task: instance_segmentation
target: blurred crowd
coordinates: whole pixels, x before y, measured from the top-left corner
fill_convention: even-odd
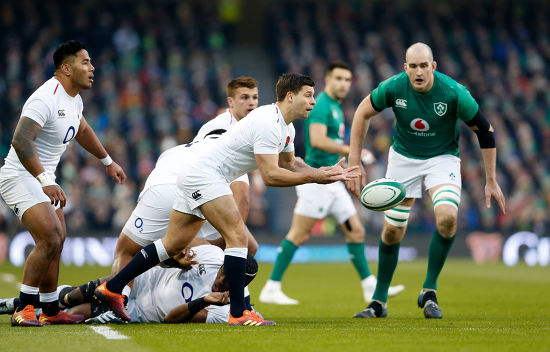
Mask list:
[[[96,69],[94,87],[81,93],[84,103],[84,114],[116,162],[122,166],[129,177],[125,186],[116,186],[107,177],[100,163],[75,143],[71,144],[62,158],[57,178],[71,200],[65,212],[69,234],[81,231],[98,230],[118,233],[135,204],[140,190],[161,151],[178,144],[189,142],[202,124],[215,116],[226,105],[225,88],[234,72],[229,55],[236,40],[234,26],[239,0],[204,0],[144,2],[136,1],[63,3],[58,0],[45,2],[0,0],[0,108],[0,157],[6,156],[23,104],[30,94],[53,74],[52,50],[62,41],[75,38],[86,43]],[[354,80],[351,94],[344,103],[344,112],[350,124],[356,106],[379,82],[401,70],[406,46],[421,40],[432,46],[439,70],[467,86],[495,128],[498,146],[498,178],[508,201],[506,215],[499,214],[494,203],[490,210],[485,207],[483,166],[476,137],[464,127],[461,142],[464,186],[460,216],[460,229],[526,229],[544,233],[549,224],[546,216],[550,194],[549,157],[542,151],[550,149],[550,94],[548,90],[550,50],[550,31],[544,15],[550,12],[549,2],[475,1],[329,1],[275,1],[265,16],[264,45],[275,60],[265,67],[274,75],[291,70],[312,75],[319,91],[323,88],[324,69],[329,61],[341,58],[354,67]],[[392,132],[393,114],[388,110],[372,121],[367,145],[376,154],[377,162],[369,169],[370,179],[383,175]],[[421,230],[433,225],[430,199],[426,199],[418,205],[410,222],[411,228]],[[265,213],[263,195],[254,193],[251,219],[259,219],[255,225],[269,229],[271,219]],[[0,201],[0,232],[20,227],[14,214]],[[382,218],[371,212],[361,212],[369,226],[380,227]],[[303,150],[303,136],[297,133],[297,151]]]
[[[403,70],[406,47],[421,40],[432,47],[439,71],[450,76],[468,88],[495,129],[498,149],[497,174],[499,182],[507,198],[507,213],[501,215],[495,202],[487,209],[484,195],[485,175],[477,138],[465,124],[461,124],[461,150],[463,185],[459,230],[484,229],[514,230],[519,229],[534,231],[542,235],[548,230],[548,205],[550,201],[550,158],[547,153],[550,148],[550,28],[545,14],[550,13],[549,1],[417,1],[312,1],[280,1],[271,10],[268,23],[272,53],[276,54],[278,72],[291,71],[309,73],[319,85],[316,90],[322,89],[324,71],[328,62],[337,59],[348,61],[354,69],[352,91],[344,103],[345,115],[350,125],[356,107],[380,82]],[[381,115],[371,120],[366,146],[375,152],[378,162],[368,170],[370,180],[384,175],[394,120],[392,109],[386,109]],[[409,227],[420,231],[433,226],[432,201],[426,196],[413,210]],[[382,217],[372,212],[361,212],[367,223],[379,228]]]

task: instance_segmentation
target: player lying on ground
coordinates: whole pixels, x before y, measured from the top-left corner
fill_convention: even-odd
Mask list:
[[[229,319],[228,288],[223,265],[224,253],[219,247],[211,245],[201,245],[191,248],[192,257],[184,254],[173,258],[186,269],[155,267],[136,278],[132,291],[128,299],[127,310],[133,322],[154,323],[227,323]],[[60,286],[60,301],[68,307],[67,312],[74,314],[80,314],[88,318],[87,323],[125,323],[105,307],[92,300],[93,292],[85,287],[66,287]],[[0,299],[0,314],[11,314],[18,303],[19,297],[18,298]],[[248,256],[246,264],[247,286],[257,274],[258,267],[257,263],[253,257]],[[108,277],[95,280],[99,283],[104,282]]]

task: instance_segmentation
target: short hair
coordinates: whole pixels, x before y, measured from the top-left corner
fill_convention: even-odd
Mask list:
[[[227,86],[226,91],[227,97],[233,97],[235,93],[236,90],[243,87],[251,89],[256,88],[258,87],[258,83],[254,78],[250,77],[239,77],[230,81]]]
[[[288,92],[297,93],[301,90],[303,86],[307,86],[314,87],[315,83],[309,76],[297,73],[285,73],[279,77],[276,86],[276,97],[278,102],[284,100]]]
[[[331,73],[334,69],[339,68],[347,70],[353,73],[353,72],[350,65],[343,61],[337,61],[339,60],[329,63],[329,64],[327,67],[327,72],[326,70],[327,75]]]
[[[54,52],[53,57],[55,69],[58,69],[66,58],[70,56],[76,56],[79,51],[86,48],[84,44],[78,41],[74,40],[70,40],[63,43],[58,46]]]
[[[250,283],[255,277],[258,271],[258,264],[254,257],[248,254],[247,256],[245,272],[245,286],[248,286]]]

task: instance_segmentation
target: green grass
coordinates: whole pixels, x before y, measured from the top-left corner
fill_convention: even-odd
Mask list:
[[[416,304],[416,298],[424,278],[426,260],[399,264],[393,283],[406,284],[405,292],[390,300],[387,319],[362,320],[350,318],[364,307],[358,279],[350,264],[297,264],[290,267],[283,284],[286,294],[301,301],[299,306],[284,307],[257,303],[256,308],[267,318],[275,320],[279,326],[255,328],[230,327],[220,324],[165,325],[157,324],[140,324],[110,327],[130,337],[130,340],[108,340],[94,332],[88,326],[51,326],[40,328],[11,328],[8,316],[0,316],[0,351],[92,351],[96,347],[105,347],[112,351],[243,351],[438,351],[442,350],[463,351],[550,351],[550,268],[520,266],[509,268],[501,264],[478,266],[467,260],[449,259],[439,282],[438,296],[444,316],[442,320],[426,320]],[[107,269],[96,267],[62,267],[60,283],[76,283],[107,273]],[[261,264],[259,276],[251,286],[253,301],[257,301],[259,292],[270,272],[271,265]],[[0,276],[0,297],[17,295],[15,284],[3,282]],[[0,273],[14,273],[20,280],[22,269],[4,265],[0,269]]]

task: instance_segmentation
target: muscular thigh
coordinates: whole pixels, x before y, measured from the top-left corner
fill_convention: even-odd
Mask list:
[[[0,178],[0,192],[5,202],[21,221],[28,209],[40,203],[50,203],[50,200],[43,191],[39,182],[34,177],[30,176],[24,176],[5,178]],[[50,204],[52,208],[52,213],[55,209],[59,209],[59,206],[54,206]]]

